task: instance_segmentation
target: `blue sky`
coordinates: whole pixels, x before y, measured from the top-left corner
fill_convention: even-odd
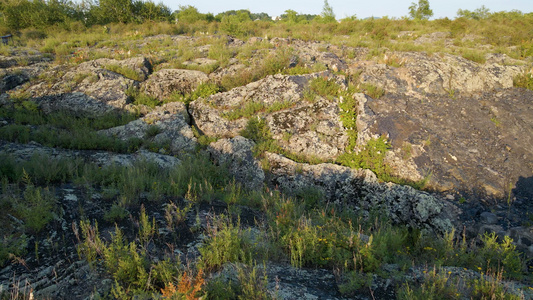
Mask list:
[[[277,16],[283,13],[286,9],[291,9],[299,13],[310,14],[320,14],[324,3],[324,0],[264,0],[260,1],[240,0],[221,0],[217,1],[205,0],[163,0],[163,3],[168,6],[173,10],[178,9],[179,5],[191,5],[196,7],[200,12],[205,13],[211,12],[215,14],[229,10],[248,9],[254,13],[265,12],[272,16]],[[358,18],[374,17],[386,16],[399,18],[408,15],[408,8],[412,2],[418,2],[418,0],[327,0],[333,8],[337,18],[339,19],[356,14]],[[497,11],[509,11],[515,9],[525,12],[533,12],[533,0],[429,0],[430,6],[434,13],[434,18],[439,18],[444,17],[455,18],[458,9],[463,9],[474,10],[484,5],[492,12]]]

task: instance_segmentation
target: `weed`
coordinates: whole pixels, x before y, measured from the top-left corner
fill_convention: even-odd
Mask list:
[[[131,102],[136,105],[145,105],[149,107],[153,108],[162,104],[162,101],[161,101],[155,97],[149,95],[131,86],[126,92],[127,96],[129,97]]]
[[[369,169],[376,173],[379,176],[384,175],[389,173],[389,168],[384,162],[385,155],[390,149],[390,143],[383,137],[379,137],[381,138],[368,140],[368,142],[359,153],[349,152],[342,154],[336,160],[343,165],[353,168],[362,168]]]
[[[161,291],[163,299],[182,299],[183,297],[188,300],[198,299],[198,295],[202,290],[204,283],[204,277],[203,270],[200,269],[196,275],[197,276],[189,275],[186,271],[182,274],[177,287],[170,281]]]
[[[493,122],[496,127],[499,127],[501,125],[501,121],[495,116],[492,116],[490,120],[492,121],[490,122]]]
[[[217,85],[213,83],[202,83],[190,94],[183,95],[180,93],[174,93],[167,99],[163,102],[177,102],[177,101],[185,103],[187,106],[191,102],[196,100],[200,98],[206,98],[221,91],[221,88]]]
[[[339,290],[342,294],[347,295],[355,295],[357,291],[363,288],[367,287],[371,287],[372,285],[373,278],[371,273],[363,273],[355,271],[347,272],[344,277],[345,281],[339,285]]]
[[[360,88],[361,88],[363,92],[369,96],[374,99],[378,99],[385,94],[385,90],[379,87],[369,83],[364,83],[366,84],[362,84]]]
[[[516,248],[516,246],[512,243],[513,241],[509,236],[505,236],[500,244],[495,233],[490,234],[486,233],[480,238],[484,245],[478,252],[479,259],[475,261],[480,265],[477,266],[486,266],[487,270],[501,268],[510,276],[520,276],[524,268],[524,262]]]
[[[339,116],[344,127],[348,135],[348,142],[345,150],[349,152],[354,150],[357,144],[357,118],[356,101],[352,95],[348,94],[340,98],[339,107]]]
[[[171,229],[176,227],[184,222],[185,222],[187,215],[191,209],[192,207],[192,203],[187,204],[185,207],[181,208],[173,202],[171,202],[166,206],[165,211],[165,217],[167,224],[167,228]]]
[[[0,240],[0,266],[5,266],[6,262],[10,259],[15,256],[19,257],[26,254],[28,245],[28,236],[24,234],[19,235],[3,235]]]
[[[408,160],[410,157],[411,159],[412,151],[412,145],[408,142],[404,142],[401,149],[402,157],[403,160]]]
[[[272,299],[268,293],[267,288],[268,279],[265,271],[263,269],[263,274],[258,274],[260,272],[256,266],[250,267],[239,265],[237,272],[237,277],[239,281],[240,294],[239,299],[256,299],[260,300],[267,299]]]
[[[150,125],[146,130],[145,135],[146,138],[152,138],[156,136],[157,135],[162,132],[161,128],[158,126],[154,125]]]
[[[192,127],[192,131],[194,135],[197,139],[198,143],[200,146],[201,147],[206,147],[213,142],[214,142],[218,139],[215,137],[210,137],[204,134],[201,134],[198,129],[194,126]]]
[[[462,56],[462,57],[480,64],[484,64],[486,61],[485,54],[481,52],[470,50],[463,51]]]
[[[333,80],[321,77],[319,77],[314,79],[309,82],[309,86],[310,90],[323,97],[330,99],[333,97],[335,97],[339,94],[340,86]]]
[[[493,274],[488,269],[486,274],[481,274],[479,279],[475,279],[473,282],[472,299],[492,299],[513,300],[517,300],[524,299],[517,295],[512,294],[507,291],[507,287],[502,284],[503,274],[503,269]]]
[[[424,271],[424,281],[419,288],[411,288],[407,282],[398,292],[398,299],[462,299],[457,287],[453,284],[449,278],[449,275],[443,270],[438,271],[434,268],[431,272]]]
[[[141,243],[145,248],[154,235],[157,229],[155,223],[155,218],[152,219],[152,222],[150,222],[145,210],[144,205],[141,205],[141,209],[139,217],[139,231],[138,236]]]
[[[528,89],[533,90],[533,74],[531,73],[524,73],[520,75],[515,76],[513,80],[513,86],[518,87],[520,87]]]
[[[246,103],[242,106],[239,106],[229,111],[222,114],[222,118],[223,117],[231,121],[239,119],[245,117],[245,118],[249,118],[257,114],[257,112],[262,111],[265,107],[264,103],[261,102],[251,101]]]
[[[204,268],[209,270],[218,269],[227,262],[248,262],[251,258],[253,246],[250,239],[245,232],[240,227],[240,221],[235,226],[233,223],[228,217],[221,216],[213,219],[212,224],[208,224],[207,232],[209,238],[199,249],[201,256],[202,254],[201,265]]]
[[[113,223],[114,222],[120,221],[126,218],[129,214],[128,210],[118,203],[114,203],[108,211],[106,211],[103,218],[107,222]]]

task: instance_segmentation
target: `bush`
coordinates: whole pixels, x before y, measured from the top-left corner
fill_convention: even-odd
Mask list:
[[[56,200],[52,193],[48,190],[37,187],[30,183],[27,186],[23,193],[23,201],[19,201],[15,206],[15,210],[18,216],[24,220],[25,226],[32,232],[36,233],[41,231],[53,218],[56,205]]]

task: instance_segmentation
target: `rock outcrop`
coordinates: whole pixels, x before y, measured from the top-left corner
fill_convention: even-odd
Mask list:
[[[168,145],[169,154],[177,155],[186,152],[191,152],[195,150],[197,146],[197,140],[189,124],[190,120],[185,105],[180,102],[173,102],[161,106],[141,118],[122,126],[112,128],[100,131],[101,133],[121,139],[126,140],[133,138],[145,139],[151,139],[156,143],[160,145]]]
[[[311,157],[319,157],[323,159],[333,159],[343,151],[346,145],[348,137],[344,131],[339,116],[338,99],[331,100],[320,97],[311,102],[304,100],[303,94],[309,80],[318,76],[327,76],[328,73],[311,75],[293,76],[274,75],[242,87],[236,88],[228,92],[216,94],[205,99],[196,100],[190,104],[190,111],[195,123],[202,132],[210,136],[223,137],[235,137],[245,128],[249,118],[264,118],[274,139],[287,151],[301,154]],[[247,107],[251,104],[257,106],[251,116],[242,116],[238,113],[246,114]]]
[[[313,165],[297,163],[277,154],[267,153],[266,157],[269,162],[271,176],[269,183],[289,193],[312,187],[317,188],[323,192],[328,201],[352,204],[358,210],[363,212],[376,211],[382,211],[387,214],[392,221],[401,224],[407,224],[414,228],[428,229],[442,233],[450,231],[453,226],[450,220],[456,220],[456,216],[453,209],[444,209],[450,205],[428,193],[416,190],[408,186],[403,186],[391,183],[380,183],[375,174],[368,170],[361,169],[357,170],[332,164],[323,164]]]
[[[215,142],[210,145],[207,150],[216,164],[227,166],[229,172],[234,176],[236,180],[248,189],[253,190],[257,190],[263,187],[265,176],[260,164],[254,157],[253,152],[254,142],[239,136],[231,139],[222,139]]]
[[[204,73],[200,71],[176,69],[163,69],[154,73],[145,81],[141,85],[141,89],[149,95],[158,99],[162,100],[167,98],[174,93],[180,95],[184,95],[190,93],[196,89],[200,84],[208,81],[208,76]]]
[[[480,199],[501,199],[508,196],[520,177],[529,177],[533,166],[531,145],[533,141],[526,128],[531,128],[533,123],[531,107],[528,103],[533,99],[533,91],[518,89],[506,89],[470,94],[462,94],[453,99],[446,96],[434,95],[423,100],[400,95],[389,94],[379,99],[359,96],[358,127],[360,143],[369,138],[382,135],[387,136],[395,150],[388,159],[393,167],[394,174],[414,181],[430,174],[431,178],[429,187],[442,192],[467,194]]]
[[[396,94],[401,94],[411,98],[426,99],[428,94],[449,95],[456,93],[471,93],[503,88],[511,88],[513,84],[513,78],[524,71],[524,67],[505,55],[491,56],[491,60],[484,64],[479,64],[461,57],[442,53],[430,55],[417,52],[395,52],[385,54],[384,63],[354,63],[350,70],[354,72],[362,72],[360,76],[362,82],[371,83],[384,89],[389,93]],[[385,64],[392,60],[400,65],[396,67]],[[514,61],[515,65],[508,65]]]
[[[18,161],[29,161],[33,156],[38,155],[42,157],[47,157],[53,159],[61,159],[66,158],[77,159],[81,159],[89,163],[93,163],[100,167],[113,165],[122,166],[132,166],[135,162],[146,161],[155,163],[164,168],[170,168],[180,163],[179,159],[175,157],[156,153],[144,150],[140,150],[133,154],[124,154],[112,153],[104,151],[72,150],[61,149],[46,147],[34,142],[27,144],[7,143],[0,140],[0,152],[11,155]]]

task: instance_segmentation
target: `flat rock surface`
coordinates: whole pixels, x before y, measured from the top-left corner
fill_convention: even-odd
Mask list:
[[[479,198],[485,197],[502,198],[507,197],[512,189],[516,186],[520,178],[531,178],[533,168],[533,138],[530,133],[533,126],[532,91],[520,89],[505,89],[461,95],[454,99],[446,96],[430,95],[421,100],[402,95],[389,94],[379,99],[368,99],[365,105],[366,112],[361,113],[358,117],[367,127],[362,126],[358,129],[365,134],[384,135],[388,137],[394,148],[401,149],[407,143],[418,146],[419,151],[411,153],[407,160],[413,159],[419,174],[431,174],[430,187],[440,191],[454,191],[473,195]],[[528,194],[526,185],[519,184],[516,192]]]

